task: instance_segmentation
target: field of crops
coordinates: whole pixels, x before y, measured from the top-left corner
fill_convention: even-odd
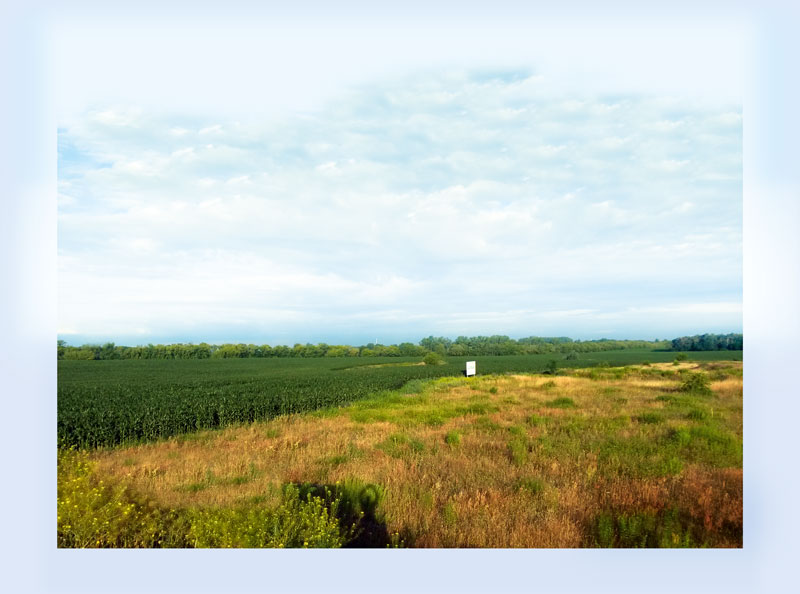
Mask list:
[[[382,390],[395,389],[414,379],[459,375],[467,359],[476,359],[478,373],[531,372],[543,371],[551,359],[557,359],[559,367],[583,367],[606,363],[613,365],[671,361],[676,355],[671,352],[625,350],[582,355],[576,360],[566,360],[560,355],[539,355],[449,358],[446,364],[434,366],[408,365],[420,362],[417,358],[299,359],[127,360],[58,362],[58,441],[62,446],[96,447],[163,438],[200,429],[214,428],[347,403]],[[741,360],[741,351],[691,352],[691,358],[697,360]]]

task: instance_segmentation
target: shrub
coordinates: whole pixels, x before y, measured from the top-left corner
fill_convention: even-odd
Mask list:
[[[571,351],[565,355],[564,359],[569,361],[578,360],[579,357],[577,352],[575,351]]]
[[[688,355],[686,353],[680,352],[682,353],[678,353],[675,357],[675,361],[684,361],[688,359]]]
[[[680,389],[683,392],[699,395],[709,396],[713,393],[710,387],[710,381],[708,377],[705,373],[690,373],[682,383]]]
[[[423,359],[423,363],[426,365],[441,365],[446,363],[443,358],[439,353],[429,352]]]
[[[543,372],[545,374],[553,375],[557,373],[558,365],[557,361],[551,358],[547,363]]]

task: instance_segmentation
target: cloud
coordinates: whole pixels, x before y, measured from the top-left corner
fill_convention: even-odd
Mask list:
[[[636,320],[645,307],[678,307],[682,303],[739,302],[741,297],[741,116],[737,106],[702,107],[656,97],[557,97],[545,92],[547,80],[517,72],[515,76],[453,72],[360,87],[320,111],[275,122],[205,121],[133,108],[108,107],[90,111],[59,131],[59,247],[60,317],[64,326],[86,334],[121,335],[143,328],[160,333],[189,324],[199,328],[231,324],[292,327],[291,320],[333,328],[351,319],[354,332],[396,319],[412,320],[406,330],[411,338],[441,324],[455,332],[459,323],[480,332],[495,332],[492,322],[527,335],[560,322],[562,334],[575,334],[621,312]],[[682,313],[702,325],[704,311],[688,308]],[[736,312],[724,310],[740,326]]]

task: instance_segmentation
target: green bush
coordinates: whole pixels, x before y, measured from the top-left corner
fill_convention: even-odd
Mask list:
[[[426,365],[441,365],[445,364],[443,357],[439,353],[433,352],[429,352],[423,359],[423,363]]]
[[[712,395],[712,391],[710,387],[710,381],[708,377],[705,373],[690,373],[682,383],[680,389],[683,392],[699,395],[709,396]]]

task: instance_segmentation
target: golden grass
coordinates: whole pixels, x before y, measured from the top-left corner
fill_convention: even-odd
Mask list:
[[[292,415],[265,422],[184,436],[156,443],[94,452],[93,457],[99,474],[128,484],[134,490],[166,507],[231,506],[259,498],[278,501],[281,486],[288,483],[332,484],[354,478],[384,486],[386,494],[380,508],[389,532],[400,532],[415,547],[573,547],[591,545],[592,520],[601,511],[620,513],[665,510],[676,506],[705,527],[717,546],[741,546],[742,480],[741,467],[720,468],[706,463],[686,462],[678,473],[635,476],[610,472],[601,446],[607,440],[665,439],[671,430],[694,427],[699,423],[674,412],[669,402],[656,397],[676,394],[680,380],[638,374],[639,367],[631,367],[627,378],[613,379],[568,376],[515,375],[433,380],[422,394],[386,396],[319,414]],[[741,436],[742,380],[739,375],[711,383],[715,398],[706,406],[726,428]],[[698,371],[697,363],[685,362],[678,365],[654,364],[649,369]],[[445,436],[454,431],[460,435],[458,444],[446,444]],[[559,399],[571,399],[574,407],[556,405]]]

